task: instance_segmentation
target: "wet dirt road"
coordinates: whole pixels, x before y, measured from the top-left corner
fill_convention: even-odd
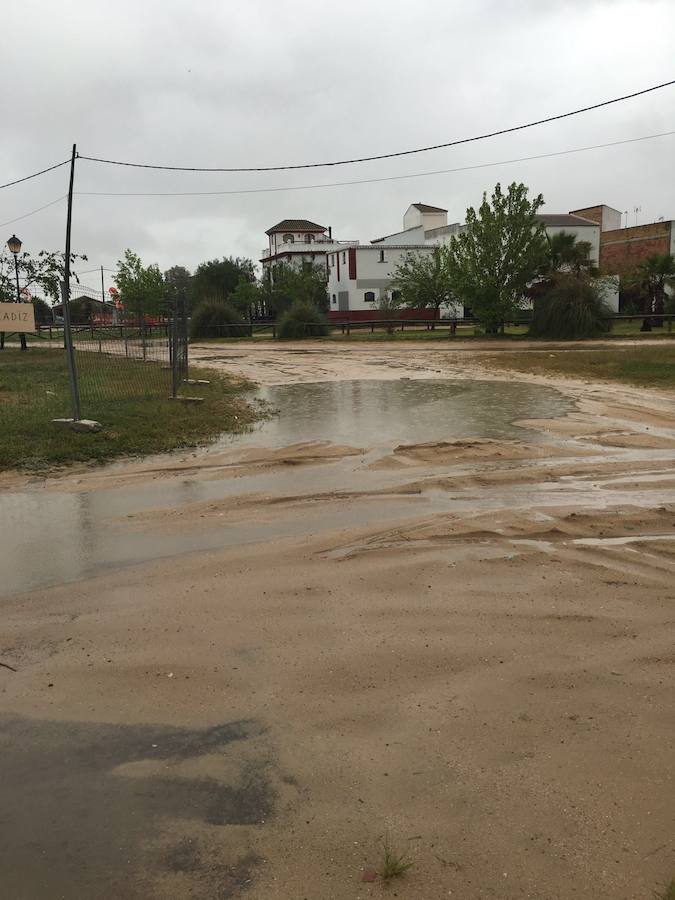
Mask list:
[[[39,479],[4,478],[0,502],[4,530],[1,662],[0,739],[3,764],[3,886],[12,898],[364,898],[396,893],[407,898],[645,898],[675,871],[672,826],[675,494],[673,398],[591,385],[565,385],[562,392],[528,381],[508,382],[454,356],[384,358],[381,347],[358,363],[371,371],[353,380],[353,362],[323,385],[306,380],[314,364],[319,380],[327,363],[298,352],[275,377],[263,363],[259,380],[281,414],[250,435],[209,449]],[[363,871],[381,864],[383,840],[407,855],[415,865],[398,886],[362,881]]]

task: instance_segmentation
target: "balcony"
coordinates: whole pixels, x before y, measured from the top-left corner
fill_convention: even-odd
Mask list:
[[[338,247],[357,246],[360,242],[357,240],[340,241],[326,238],[317,240],[307,243],[299,241],[291,243],[290,242],[277,244],[276,254],[290,252],[295,254],[322,253],[326,253],[331,252]],[[275,255],[275,251],[266,247],[261,251],[260,258],[263,260],[271,256]]]

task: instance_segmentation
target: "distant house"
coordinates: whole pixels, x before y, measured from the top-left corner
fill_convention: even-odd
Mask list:
[[[112,303],[104,303],[99,299],[86,295],[80,295],[75,297],[71,297],[70,304],[71,319],[73,324],[82,324],[112,322],[114,308]],[[59,303],[52,306],[53,317],[63,317],[63,304]]]
[[[284,219],[265,232],[268,238],[268,247],[263,249],[260,261],[263,269],[263,277],[273,282],[275,271],[282,265],[298,269],[311,264],[326,271],[326,255],[329,249],[341,243],[332,239],[331,229],[305,219]]]
[[[376,238],[365,244],[355,241],[339,241],[333,238],[331,229],[304,219],[284,219],[266,231],[268,243],[261,259],[264,277],[273,281],[275,268],[281,264],[299,268],[304,265],[321,266],[325,271],[330,320],[374,318],[378,300],[386,290],[395,294],[394,272],[408,254],[430,255],[436,248],[447,244],[467,227],[461,222],[448,223],[448,209],[416,201],[403,213],[402,230]],[[576,210],[569,213],[540,213],[535,218],[543,225],[548,236],[566,232],[589,244],[591,261],[609,274],[620,274],[621,266],[650,252],[675,252],[675,223],[661,222],[636,229],[620,229],[621,214],[609,207],[601,206]],[[618,284],[608,292],[607,301],[614,310],[619,309]],[[464,310],[449,306],[439,311],[441,316],[462,317]],[[432,311],[401,310],[400,315],[414,317],[432,316]]]
[[[602,271],[607,274],[623,275],[630,272],[648,257],[657,254],[668,254],[675,255],[675,220],[664,220],[621,228],[623,213],[604,204],[573,211],[572,215],[583,217],[594,222],[599,232],[599,264]]]

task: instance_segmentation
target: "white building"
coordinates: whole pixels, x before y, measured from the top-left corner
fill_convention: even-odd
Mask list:
[[[368,245],[356,245],[343,248],[339,247],[328,253],[328,289],[331,319],[368,319],[376,317],[377,302],[384,292],[390,290],[394,298],[397,293],[392,287],[396,268],[410,252],[429,256],[435,248],[425,244],[394,244],[375,243]],[[433,310],[411,310],[401,309],[396,317],[433,318]],[[452,310],[442,309],[440,315],[461,316],[461,307]]]
[[[599,267],[600,247],[600,224],[574,214],[537,214],[536,219],[543,224],[549,238],[557,234],[564,232],[568,234],[573,234],[578,242],[585,242],[591,244],[590,259],[595,267]]]
[[[442,241],[440,233],[453,233],[459,229],[459,225],[447,226],[448,210],[422,203],[414,203],[406,211],[403,218],[403,230],[375,239],[368,245],[356,244],[346,248],[336,248],[328,253],[328,289],[330,308],[330,318],[335,319],[367,319],[375,317],[378,298],[389,289],[395,298],[397,292],[392,287],[396,267],[411,253],[430,255]],[[414,318],[433,318],[433,310],[403,310],[396,315]],[[460,306],[441,309],[441,316],[462,316],[462,311]]]
[[[311,265],[321,267],[327,274],[327,251],[342,243],[358,243],[356,242],[337,242],[332,239],[331,229],[304,219],[285,219],[265,232],[268,237],[268,247],[264,248],[260,260],[263,272],[263,278],[274,280],[274,271],[277,266],[284,265],[299,269],[303,266]]]
[[[338,241],[333,239],[331,229],[303,219],[285,219],[267,231],[268,245],[262,256],[263,275],[273,279],[275,266],[282,264],[298,267],[311,264],[325,267],[330,318],[335,320],[375,318],[378,300],[385,291],[397,292],[393,283],[397,266],[411,253],[430,255],[435,248],[449,243],[453,236],[467,227],[459,222],[448,224],[448,213],[446,209],[418,202],[410,205],[403,215],[403,230],[375,239],[368,244],[361,244],[357,241]],[[589,243],[591,260],[597,267],[600,255],[600,224],[577,214],[541,214],[536,217],[544,226],[549,237],[561,232],[574,234],[577,240]],[[440,309],[441,317],[459,318],[464,315],[463,307],[454,305]],[[401,310],[399,314],[413,318],[433,318],[433,311]],[[607,302],[618,311],[618,291],[608,291]]]

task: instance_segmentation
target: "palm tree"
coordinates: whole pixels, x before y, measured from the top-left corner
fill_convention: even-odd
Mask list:
[[[590,256],[592,246],[590,242],[578,241],[576,236],[572,233],[561,231],[551,236],[547,235],[549,255],[548,264],[548,273],[569,272],[577,275],[586,274],[592,275],[597,273]]]
[[[648,257],[638,267],[638,276],[645,293],[644,309],[645,317],[641,331],[651,331],[652,327],[651,314],[662,316],[665,310],[666,286],[675,286],[675,257],[667,253],[662,254],[654,254]],[[663,320],[659,318],[658,323],[662,325]]]
[[[591,258],[592,245],[585,241],[578,241],[575,234],[562,231],[551,236],[547,234],[548,252],[546,263],[539,280],[530,286],[528,293],[533,302],[533,310],[529,333],[534,336],[556,339],[579,339],[593,337],[610,329],[612,309],[605,302],[603,282],[599,277],[599,271]]]

